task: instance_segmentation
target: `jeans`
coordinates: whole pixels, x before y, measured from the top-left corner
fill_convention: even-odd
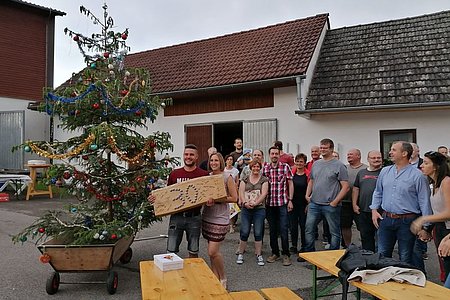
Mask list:
[[[288,231],[288,225],[289,221],[288,219],[287,204],[280,206],[266,206],[266,214],[268,221],[269,225],[270,237],[270,245],[272,250],[272,254],[279,256],[280,254],[279,246],[278,241],[278,234],[281,236],[282,254],[289,256],[290,254],[289,250]]]
[[[266,216],[266,210],[263,208],[246,209],[248,208],[243,207],[241,211],[240,241],[247,241],[251,230],[251,225],[253,222],[254,241],[262,241],[264,234],[264,220]]]
[[[181,215],[177,214],[173,214],[170,218],[169,223],[168,237],[167,244],[167,252],[178,253],[179,249],[185,230],[186,234],[188,243],[188,249],[189,253],[194,254],[198,254],[199,250],[199,240],[200,236],[202,219],[201,215],[194,216],[190,217],[185,217]]]
[[[292,247],[298,249],[299,225],[300,227],[301,247],[300,251],[304,252],[303,251],[305,246],[305,228],[306,220],[305,205],[295,205],[294,203],[294,207],[292,211],[288,213],[289,215],[290,227],[291,239]]]
[[[412,255],[412,264],[417,267],[421,270],[426,274],[425,265],[423,257],[423,254],[427,252],[427,246],[426,242],[421,241],[419,238],[416,238],[414,245],[414,249]]]
[[[367,250],[371,250],[369,251],[375,252],[375,242],[376,228],[373,223],[372,220],[372,216],[371,212],[365,212],[361,211],[359,215],[357,215],[359,225],[362,247],[362,249]]]
[[[308,207],[305,230],[305,241],[306,239],[305,251],[308,252],[315,251],[315,237],[317,229],[317,225],[321,218],[324,217],[328,223],[331,235],[330,250],[336,250],[340,248],[341,233],[340,224],[340,220],[341,206],[333,207],[329,205],[321,205],[311,202]]]
[[[378,232],[378,252],[387,257],[392,258],[392,252],[397,241],[398,243],[399,260],[411,264],[413,264],[412,254],[413,254],[416,237],[410,230],[410,225],[416,218],[416,216],[394,219],[385,215],[382,220],[380,220]]]
[[[450,273],[447,277],[447,278],[444,284],[445,287],[450,289]]]

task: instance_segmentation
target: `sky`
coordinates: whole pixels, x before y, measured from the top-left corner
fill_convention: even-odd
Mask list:
[[[130,53],[134,53],[234,33],[259,28],[328,12],[331,29],[391,20],[450,10],[450,0],[270,0],[115,0],[107,0],[108,12],[115,22],[114,30],[122,32],[126,28],[130,28],[127,43],[131,48]],[[81,70],[84,66],[83,58],[73,40],[64,34],[64,27],[87,35],[100,32],[100,27],[93,24],[91,20],[79,12],[79,7],[83,5],[94,13],[97,17],[102,18],[104,0],[24,0],[31,3],[65,12],[66,16],[56,17],[55,40],[55,77],[54,86],[58,86],[70,77],[72,73]]]

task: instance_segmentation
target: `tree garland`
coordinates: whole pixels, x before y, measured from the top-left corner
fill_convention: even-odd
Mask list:
[[[51,159],[59,159],[57,160],[65,159],[71,157],[73,157],[79,154],[85,149],[94,141],[95,137],[95,135],[91,133],[84,141],[83,143],[79,145],[74,149],[63,154],[53,154],[47,151],[42,149],[34,143],[30,141],[26,143],[33,151],[34,152],[40,156],[45,157]]]
[[[89,93],[94,92],[100,92],[102,98],[108,106],[116,112],[120,114],[134,114],[143,108],[145,102],[140,100],[135,107],[126,109],[121,108],[124,98],[128,96],[129,93],[123,96],[121,102],[119,106],[115,106],[112,101],[108,96],[106,91],[104,87],[102,86],[99,87],[94,84],[90,84],[87,90],[81,94],[77,96],[68,98],[66,97],[56,95],[50,92],[45,95],[46,101],[46,111],[48,115],[52,115],[53,113],[52,107],[54,102],[68,104],[73,104],[80,100],[83,100]],[[143,81],[143,82],[145,86],[145,81]],[[131,82],[134,83],[135,81]]]
[[[112,151],[114,151],[117,156],[121,159],[129,163],[139,163],[139,161],[143,156],[147,154],[148,151],[151,151],[151,149],[155,148],[154,141],[151,140],[146,142],[143,149],[137,154],[131,158],[129,157],[117,147],[115,139],[113,135],[111,134],[108,138],[108,143],[110,146]]]

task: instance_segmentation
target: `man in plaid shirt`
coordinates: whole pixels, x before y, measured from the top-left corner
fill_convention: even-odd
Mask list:
[[[270,163],[266,164],[263,169],[263,175],[269,179],[270,187],[266,208],[266,215],[269,223],[270,239],[270,244],[272,251],[272,255],[267,258],[267,263],[272,263],[280,258],[280,252],[278,242],[278,233],[281,238],[283,260],[282,261],[284,266],[288,266],[291,265],[288,236],[288,224],[289,226],[288,214],[293,208],[292,200],[294,189],[292,178],[293,177],[291,169],[286,163],[279,162],[280,150],[274,146],[269,149]]]

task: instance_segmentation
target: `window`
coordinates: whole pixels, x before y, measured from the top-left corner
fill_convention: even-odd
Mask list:
[[[404,129],[402,130],[380,130],[380,150],[383,155],[384,160],[389,159],[389,153],[392,143],[398,141],[416,142],[416,129]]]

